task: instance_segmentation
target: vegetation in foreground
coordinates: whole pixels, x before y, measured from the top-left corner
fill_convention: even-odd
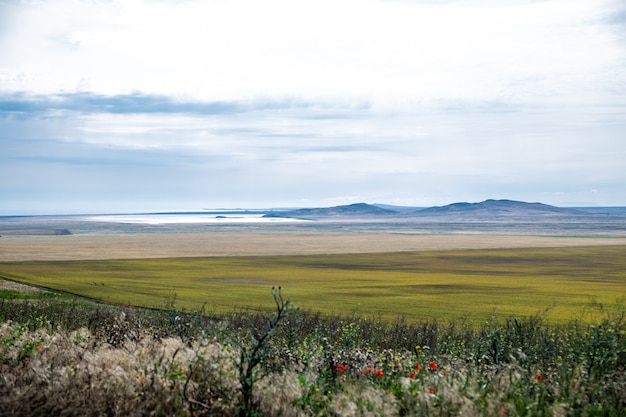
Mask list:
[[[4,416],[42,415],[179,416],[223,415],[228,416],[314,416],[318,415],[361,416],[404,415],[413,416],[626,416],[626,315],[613,312],[595,323],[572,321],[565,325],[545,325],[540,316],[467,326],[461,323],[385,321],[355,317],[326,317],[292,309],[279,290],[272,290],[275,306],[273,313],[210,315],[176,309],[174,297],[167,300],[162,311],[98,305],[82,301],[48,297],[37,300],[0,299],[0,414]]]

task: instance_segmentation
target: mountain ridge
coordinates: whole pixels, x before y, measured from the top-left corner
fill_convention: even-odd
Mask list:
[[[316,218],[321,217],[335,217],[382,216],[388,216],[397,215],[396,211],[365,203],[356,203],[352,204],[323,208],[306,208],[293,210],[281,213],[269,213],[262,217],[279,217],[302,218],[307,218],[312,217]]]
[[[436,206],[423,209],[419,211],[420,215],[470,214],[477,215],[509,215],[550,214],[579,215],[586,214],[581,211],[574,209],[558,207],[538,202],[527,202],[504,199],[497,200],[493,199],[489,199],[484,201],[476,203],[459,202],[443,206]]]
[[[489,199],[478,203],[459,202],[441,206],[436,206],[413,210],[391,209],[382,205],[375,205],[364,203],[358,203],[322,208],[304,208],[281,212],[268,213],[263,217],[280,217],[310,219],[339,218],[356,218],[373,217],[377,218],[436,217],[475,217],[479,218],[490,217],[508,217],[549,216],[584,216],[590,214],[580,210],[559,207],[537,202],[527,202],[504,199],[497,200]]]

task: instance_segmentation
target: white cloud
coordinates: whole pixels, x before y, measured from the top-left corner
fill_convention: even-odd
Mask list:
[[[606,11],[604,2],[581,0],[498,3],[479,1],[445,3],[362,1],[266,1],[154,2],[142,1],[98,3],[56,0],[36,6],[24,6],[15,13],[14,30],[9,35],[2,64],[6,78],[27,77],[32,81],[11,83],[14,89],[27,87],[40,91],[73,90],[87,85],[97,93],[125,93],[136,91],[181,95],[205,99],[230,99],[263,95],[267,96],[358,97],[375,100],[404,99],[443,99],[486,100],[503,97],[518,100],[542,101],[555,97],[586,99],[596,87],[594,73],[615,71],[623,62],[623,49],[612,41],[612,33],[597,23]]]
[[[0,169],[3,179],[21,172],[22,180],[0,185],[0,197],[18,189],[32,197],[74,177],[82,178],[64,196],[89,188],[113,197],[128,198],[133,188],[144,190],[136,197],[162,201],[167,193],[196,201],[201,193],[236,205],[242,199],[272,199],[278,203],[347,201],[351,198],[403,204],[443,204],[462,199],[473,201],[493,197],[513,197],[557,203],[570,200],[626,203],[624,191],[626,66],[625,27],[621,2],[608,0],[422,1],[345,0],[339,1],[238,0],[228,1],[108,1],[55,0],[0,5],[0,138],[3,146]],[[114,190],[127,177],[121,193]],[[108,170],[118,160],[114,175]]]

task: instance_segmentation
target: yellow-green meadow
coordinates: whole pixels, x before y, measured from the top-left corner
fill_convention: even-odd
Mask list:
[[[427,320],[465,320],[476,323],[492,318],[501,319],[542,314],[550,321],[557,322],[579,318],[588,319],[601,310],[620,306],[626,298],[626,246],[462,250],[289,256],[254,256],[76,261],[0,262],[0,277],[71,293],[111,303],[160,308],[175,296],[176,307],[196,311],[204,305],[207,311],[222,312],[272,307],[269,291],[272,286],[282,286],[284,294],[299,308],[328,314],[376,316],[385,319],[405,318],[410,321]]]

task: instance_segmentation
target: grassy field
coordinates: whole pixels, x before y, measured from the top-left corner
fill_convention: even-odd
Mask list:
[[[595,312],[623,304],[626,299],[626,246],[578,247],[344,254],[295,256],[258,256],[76,261],[0,262],[0,277],[88,297],[112,303],[161,308],[175,296],[176,307],[197,310],[205,304],[207,311],[218,312],[272,307],[267,295],[271,286],[282,286],[293,304],[303,309],[331,314],[372,316],[388,319],[403,317],[410,321],[422,320],[483,322],[490,318],[524,317],[542,313],[549,321],[562,322],[575,318],[590,319]]]
[[[442,416],[537,416],[626,417],[626,273],[625,246],[479,250],[327,255],[144,259],[133,260],[0,262],[0,276],[116,303],[164,307],[152,310],[100,303],[0,279],[0,416],[32,415],[191,416]],[[283,296],[305,309],[329,313],[322,316],[294,309],[284,302]],[[205,301],[207,310],[226,314],[196,314]],[[270,293],[271,285],[282,285],[285,290]],[[258,312],[259,307],[273,310]]]

